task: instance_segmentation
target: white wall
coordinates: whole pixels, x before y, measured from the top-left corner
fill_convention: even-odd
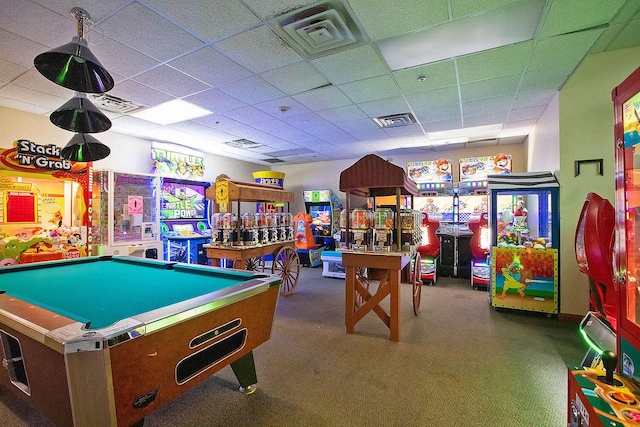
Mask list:
[[[527,171],[550,171],[557,175],[560,164],[560,150],[559,145],[560,141],[559,132],[559,93],[556,93],[552,100],[536,123],[528,138],[527,155]]]

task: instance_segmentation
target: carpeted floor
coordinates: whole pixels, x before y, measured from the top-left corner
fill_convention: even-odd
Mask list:
[[[554,427],[566,426],[567,376],[566,365],[579,363],[586,350],[574,324],[535,314],[510,311],[497,312],[491,309],[486,291],[471,289],[468,280],[440,278],[435,286],[424,286],[419,317],[413,315],[410,284],[402,284],[401,342],[388,341],[389,331],[375,314],[370,313],[357,325],[355,335],[346,334],[344,326],[344,280],[322,277],[321,268],[303,268],[298,286],[293,294],[279,299],[271,340],[254,351],[259,382],[257,391],[249,397],[238,392],[236,379],[228,367],[168,405],[155,412],[145,420],[145,426],[405,426],[510,426]],[[0,388],[0,419],[5,426],[49,426],[48,422],[4,390]]]

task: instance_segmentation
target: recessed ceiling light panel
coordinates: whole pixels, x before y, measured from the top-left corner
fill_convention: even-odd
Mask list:
[[[131,114],[131,116],[162,125],[166,125],[180,122],[204,116],[212,113],[211,111],[204,109],[193,104],[182,100],[177,99],[159,105],[155,107],[150,108]]]

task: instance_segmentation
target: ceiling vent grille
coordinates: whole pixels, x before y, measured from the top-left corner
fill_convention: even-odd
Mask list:
[[[332,0],[313,6],[297,10],[276,18],[273,23],[275,30],[295,49],[306,58],[314,58],[348,48],[354,47],[365,42],[364,32],[354,18],[352,13],[345,3],[338,0]]]
[[[256,148],[263,145],[246,139],[239,139],[235,140],[229,141],[223,143],[225,144],[235,148],[245,149],[249,149]]]
[[[286,161],[276,158],[271,158],[267,159],[262,159],[260,160],[269,163],[283,163]]]
[[[403,114],[398,114],[378,117],[373,119],[376,124],[381,128],[387,128],[407,126],[418,123],[412,113],[401,113]]]
[[[91,94],[90,97],[95,106],[102,110],[115,113],[125,114],[142,108],[142,105],[136,104],[133,102],[104,93],[100,94]]]

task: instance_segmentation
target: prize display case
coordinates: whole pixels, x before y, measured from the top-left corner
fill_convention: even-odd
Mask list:
[[[559,185],[554,175],[550,172],[531,172],[527,173],[488,175],[488,184],[491,200],[489,208],[492,234],[490,299],[492,307],[499,309],[512,309],[544,313],[548,315],[557,314],[559,306],[559,258],[559,214],[558,201]]]
[[[134,256],[145,258],[161,259],[163,247],[160,237],[160,177],[152,175],[126,173],[109,170],[94,171],[93,178],[93,224],[91,236],[93,245],[93,255],[111,255]]]

